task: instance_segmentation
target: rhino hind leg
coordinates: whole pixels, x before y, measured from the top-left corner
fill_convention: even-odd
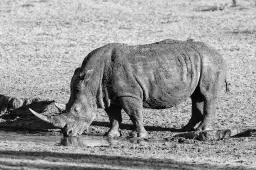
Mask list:
[[[121,99],[120,97],[120,102],[124,110],[129,116],[134,126],[134,129],[131,134],[130,137],[138,137],[143,138],[147,137],[148,134],[143,125],[143,113],[142,115],[143,106],[142,101],[132,97],[122,97]]]
[[[120,132],[119,131],[119,125],[120,125],[122,121],[121,108],[117,106],[111,105],[109,108],[105,109],[105,110],[109,117],[110,122],[110,126],[111,126],[109,131],[107,132],[106,136],[111,137],[117,137],[121,136]]]
[[[195,130],[195,126],[200,122],[203,120],[204,101],[203,101],[199,91],[197,89],[194,94],[191,96],[192,104],[192,115],[187,125],[186,125],[181,129],[184,131],[193,131]]]
[[[211,126],[214,121],[216,112],[216,99],[211,99],[213,100],[207,100],[205,101],[204,112],[203,119],[200,123],[198,127],[197,126],[196,131],[207,130],[212,130],[212,127]]]
[[[224,75],[225,72],[218,71],[208,70],[208,74],[204,74],[202,75],[202,79],[199,86],[200,86],[200,93],[202,94],[204,102],[203,113],[203,118],[199,125],[196,129],[197,131],[206,130],[212,130],[212,123],[214,122],[215,118],[216,111],[217,101],[218,94],[220,90],[222,82],[224,81],[225,73]]]

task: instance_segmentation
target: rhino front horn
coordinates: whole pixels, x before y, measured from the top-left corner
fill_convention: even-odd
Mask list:
[[[66,105],[64,104],[58,103],[54,103],[56,107],[57,107],[60,112],[67,110],[66,109]]]
[[[40,114],[33,110],[29,108],[30,112],[38,118],[45,122],[49,123],[56,127],[57,128],[63,128],[67,123],[66,124],[66,120],[63,116],[65,115],[60,115],[52,117],[50,117]]]

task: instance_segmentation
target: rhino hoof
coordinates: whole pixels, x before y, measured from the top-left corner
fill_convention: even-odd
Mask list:
[[[119,131],[110,131],[106,133],[105,136],[112,138],[116,137],[120,137],[121,135]]]
[[[138,138],[136,137],[141,138],[146,138],[148,134],[149,133],[145,132],[137,133],[136,131],[132,131],[129,135],[128,137],[131,138]]]
[[[136,138],[137,136],[137,132],[135,131],[133,131],[129,133],[128,137],[131,138]]]
[[[141,138],[145,138],[149,135],[148,134],[145,130],[145,132],[138,133],[138,137]]]

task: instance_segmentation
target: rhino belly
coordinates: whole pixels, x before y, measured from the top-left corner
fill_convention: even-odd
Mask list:
[[[162,108],[169,108],[175,106],[179,104],[191,96],[195,89],[198,83],[198,75],[194,69],[189,68],[186,66],[182,66],[174,64],[167,65],[162,65],[150,71],[144,72],[144,76],[139,76],[137,79],[141,86],[143,90],[144,96],[144,107],[155,108],[155,109]]]
[[[184,101],[193,93],[191,89],[186,85],[181,83],[180,86],[172,87],[165,85],[161,84],[163,85],[156,84],[151,87],[148,92],[149,94],[147,95],[148,97],[144,99],[143,105],[145,108],[160,109],[169,108],[175,106],[176,106]]]

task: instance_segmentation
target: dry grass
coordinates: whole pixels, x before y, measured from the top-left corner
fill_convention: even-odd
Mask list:
[[[1,1],[0,13],[1,11],[0,26],[1,61],[0,70],[1,74],[0,81],[0,90],[2,94],[20,97],[36,97],[52,99],[62,102],[67,102],[69,95],[69,82],[75,68],[79,66],[88,53],[92,50],[107,43],[118,42],[133,44],[149,43],[168,38],[185,40],[190,37],[207,43],[217,48],[227,61],[229,66],[229,79],[232,91],[230,95],[224,95],[220,101],[217,126],[237,126],[254,125],[256,120],[255,107],[255,71],[255,54],[255,34],[256,26],[254,21],[256,17],[255,8],[251,7],[252,1],[246,1],[239,3],[247,9],[241,10],[227,6],[224,10],[208,11],[198,11],[194,9],[205,7],[214,7],[228,4],[229,0],[215,3],[219,1],[170,1],[166,0],[156,1],[144,1],[140,0],[126,1],[105,0],[79,1],[61,1],[55,0],[51,1],[43,0],[32,1],[28,0],[10,1]],[[190,107],[185,104],[171,110],[176,114],[169,114],[165,111],[159,111],[159,117],[168,117],[168,126],[176,121],[180,125],[179,117],[187,117]]]
[[[209,1],[197,0],[180,1],[160,0],[128,0],[90,0],[86,1],[80,0],[18,0],[14,1],[2,0],[0,6],[0,93],[5,95],[30,98],[35,97],[53,99],[62,102],[67,102],[69,95],[69,83],[74,70],[82,61],[90,51],[107,43],[118,42],[133,44],[149,43],[168,38],[183,40],[190,38],[205,42],[219,50],[228,63],[228,78],[231,85],[231,94],[222,93],[219,102],[215,128],[247,127],[256,128],[256,24],[256,11],[251,0],[239,1],[239,7],[234,8],[229,6],[230,0],[219,1],[213,0]],[[157,111],[145,110],[145,124],[149,126],[174,127],[180,127],[187,122],[190,115],[190,102],[189,101],[176,108]],[[108,121],[106,115],[99,113],[98,120]],[[126,116],[124,123],[130,123]],[[209,10],[198,10],[207,7]]]

